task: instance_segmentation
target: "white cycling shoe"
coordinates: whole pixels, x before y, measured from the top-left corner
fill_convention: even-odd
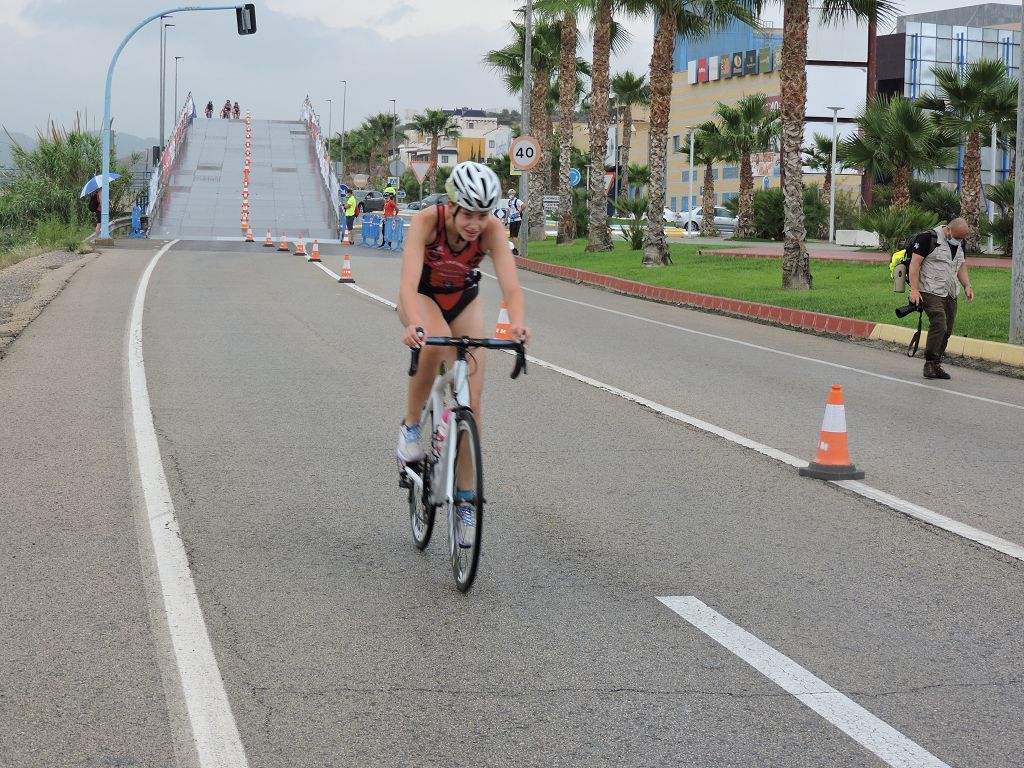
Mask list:
[[[404,463],[415,463],[421,461],[425,458],[425,453],[420,445],[421,433],[421,428],[419,424],[411,425],[406,425],[403,420],[400,426],[399,438],[396,453],[397,458]]]

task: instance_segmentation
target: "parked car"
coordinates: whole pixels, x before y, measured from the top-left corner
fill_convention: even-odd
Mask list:
[[[676,225],[680,223],[680,218],[683,214],[679,214],[667,207],[663,207],[663,221],[665,225]],[[646,220],[647,216],[646,213],[641,215],[641,220]],[[634,214],[630,214],[628,218],[635,218]]]
[[[418,210],[430,208],[437,205],[445,203],[449,200],[447,193],[441,192],[437,192],[427,196],[421,201],[413,201],[407,207],[412,210]]]
[[[714,222],[716,229],[722,232],[734,231],[738,223],[738,218],[731,215],[727,208],[720,206],[714,206]],[[703,208],[698,208],[691,212],[684,212],[679,215],[679,225],[692,232],[696,232],[700,229],[703,217]]]
[[[384,198],[381,191],[365,190],[354,190],[353,193],[356,197],[357,203],[356,215],[359,216],[366,212],[384,211]]]

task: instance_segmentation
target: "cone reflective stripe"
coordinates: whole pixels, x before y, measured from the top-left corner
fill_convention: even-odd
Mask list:
[[[496,328],[494,338],[499,339],[510,339],[510,322],[506,302],[502,301]]]
[[[311,251],[308,257],[307,256],[307,261],[312,262],[321,262],[319,250],[318,240],[314,239]]]
[[[287,242],[287,236],[285,232],[282,233],[280,244],[277,250],[284,252],[291,252]]]
[[[866,474],[855,467],[850,459],[848,450],[844,400],[841,385],[832,385],[825,411],[817,452],[814,460],[808,467],[799,469],[799,475],[826,480],[841,480],[862,479]]]
[[[274,244],[272,234],[270,228],[267,229],[266,237],[264,243],[264,247],[274,247]]]
[[[253,243],[255,242],[253,234],[253,231],[251,227],[248,227],[245,242],[248,243]]]
[[[349,255],[345,253],[344,257],[343,268],[339,282],[346,283],[355,283],[354,279],[352,275],[350,259]]]
[[[293,254],[299,255],[306,256],[306,254],[304,242],[304,238],[300,235],[297,240],[296,249]]]

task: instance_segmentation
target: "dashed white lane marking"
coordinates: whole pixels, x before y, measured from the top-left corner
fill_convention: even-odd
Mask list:
[[[642,406],[665,416],[797,468],[808,466],[808,462],[777,449],[659,403],[547,361],[528,355],[529,362]],[[828,481],[833,484],[890,508],[898,512],[1024,562],[1024,547],[880,490],[858,481]],[[392,309],[396,307],[395,303],[352,284],[344,284],[359,293]],[[318,263],[322,270],[337,280],[339,275]]]
[[[132,423],[141,487],[168,627],[199,765],[203,768],[248,768],[247,759],[211,644],[190,570],[163,467],[152,414],[144,365],[142,330],[144,303],[149,280],[159,259],[179,241],[174,239],[155,254],[141,277],[132,309],[127,348],[127,359]]]
[[[893,768],[950,768],[947,764],[789,658],[693,597],[658,597],[666,606],[755,669]]]
[[[880,373],[765,346],[722,335],[706,332],[605,307],[530,288],[524,286],[523,290],[532,293],[576,305],[702,337],[730,343],[765,352],[884,380],[995,405],[1024,411],[1024,405],[1007,402],[932,385],[921,382],[908,380]],[[483,272],[486,277],[496,280],[496,276]]]

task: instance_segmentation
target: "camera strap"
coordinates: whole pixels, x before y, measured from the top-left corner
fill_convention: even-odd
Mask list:
[[[922,331],[923,319],[923,306],[918,310],[919,314],[919,317],[917,329],[908,346],[906,353],[908,357],[914,357],[918,350]]]

